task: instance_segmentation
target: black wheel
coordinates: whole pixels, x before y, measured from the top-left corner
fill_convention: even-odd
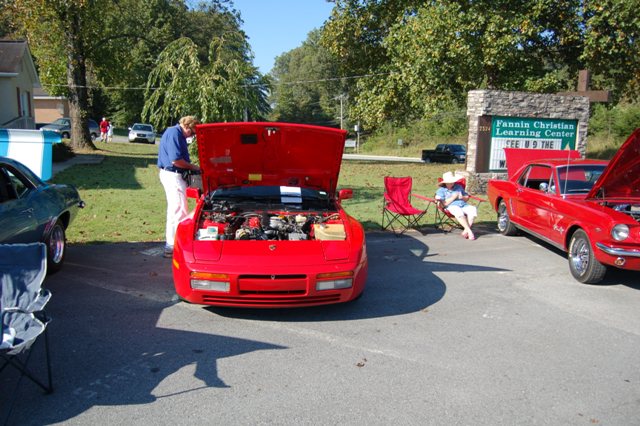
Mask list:
[[[604,278],[606,271],[606,267],[595,258],[590,241],[586,233],[581,228],[572,235],[569,247],[568,258],[570,270],[575,279],[582,283],[593,284],[600,282]]]
[[[428,164],[432,162],[430,158],[426,158],[425,157],[424,162]]]
[[[49,273],[57,272],[62,266],[66,252],[66,237],[64,228],[60,222],[56,221],[45,243],[47,247],[47,268]]]
[[[94,143],[97,139],[97,134],[95,133],[91,133],[90,135],[91,137],[91,139]]]
[[[457,164],[459,163],[458,159],[454,158],[451,160],[451,164]]]
[[[497,226],[500,233],[506,236],[512,236],[517,234],[518,230],[516,226],[511,222],[508,213],[507,206],[504,200],[501,200],[498,207],[497,218]]]
[[[64,132],[61,134],[61,138],[65,139],[69,139],[70,138],[70,134],[68,132]]]

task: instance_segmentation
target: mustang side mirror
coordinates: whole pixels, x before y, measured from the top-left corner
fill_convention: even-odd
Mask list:
[[[340,189],[338,193],[338,199],[340,200],[344,200],[353,198],[353,190],[351,189]]]
[[[186,190],[186,194],[187,198],[199,199],[200,197],[200,190],[199,188],[191,187],[187,187]]]

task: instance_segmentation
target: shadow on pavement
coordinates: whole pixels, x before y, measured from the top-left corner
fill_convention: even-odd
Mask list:
[[[406,314],[423,310],[436,303],[443,298],[446,292],[446,285],[436,274],[437,272],[494,271],[505,271],[500,268],[472,265],[461,263],[448,263],[432,261],[438,253],[431,253],[428,245],[419,239],[407,234],[397,237],[387,232],[367,233],[367,249],[369,260],[369,269],[367,285],[361,297],[350,303],[309,308],[287,309],[258,309],[207,307],[211,312],[227,317],[301,322],[308,321],[332,321],[362,319]]]
[[[9,424],[47,424],[69,420],[95,406],[147,404],[159,399],[181,394],[194,393],[193,399],[201,389],[230,387],[218,376],[217,360],[254,351],[280,349],[284,347],[267,343],[194,331],[190,321],[194,311],[185,309],[171,314],[170,329],[157,324],[164,312],[175,304],[170,277],[170,260],[156,256],[141,254],[145,249],[153,251],[158,244],[110,244],[112,245],[70,247],[66,264],[60,272],[46,278],[44,285],[54,293],[46,311],[53,319],[49,327],[54,393],[45,396],[33,385],[25,381],[20,385],[18,399]],[[7,374],[0,378],[0,396],[14,388],[16,374]],[[38,371],[44,364],[40,351],[36,346],[30,364]],[[5,412],[4,404],[0,401],[0,412]]]

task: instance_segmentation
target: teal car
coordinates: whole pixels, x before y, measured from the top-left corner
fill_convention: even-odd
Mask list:
[[[61,268],[65,257],[66,247],[66,230],[75,217],[79,208],[83,208],[84,204],[76,188],[71,185],[47,183],[42,181],[39,177],[23,164],[9,158],[0,156],[0,244],[43,242],[47,247],[48,272],[55,272]]]

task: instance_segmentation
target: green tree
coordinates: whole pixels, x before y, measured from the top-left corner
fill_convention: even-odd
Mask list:
[[[237,48],[243,43],[244,35],[235,31],[220,38],[215,38],[211,41],[206,63],[198,57],[198,47],[190,38],[181,38],[169,44],[159,56],[157,64],[149,76],[145,93],[145,104],[142,113],[143,119],[152,123],[160,129],[174,123],[180,117],[186,115],[197,115],[203,122],[226,121],[240,121],[250,119],[262,119],[269,111],[266,95],[266,91],[269,87],[269,80],[258,73],[257,68],[246,61],[246,48]]]
[[[213,38],[225,36],[229,39],[229,34],[240,33],[241,20],[238,13],[218,1],[203,2],[194,7],[187,7],[184,1],[170,0],[121,0],[117,3],[121,13],[107,15],[103,21],[104,26],[110,31],[112,37],[106,37],[100,45],[97,56],[99,60],[94,68],[101,90],[107,97],[110,116],[120,123],[130,123],[140,120],[144,102],[143,92],[139,89],[145,86],[149,75],[156,65],[157,59],[163,50],[173,41],[182,37],[191,38],[197,47],[197,56],[205,64],[208,60],[208,53],[210,42]],[[242,41],[243,37],[239,36],[240,43],[236,48],[242,50],[242,54],[247,62],[252,61],[248,49]]]
[[[640,33],[640,0],[599,0],[586,2],[584,14],[585,22],[585,30],[584,49],[580,58],[586,67],[591,70],[594,76],[593,80],[603,88],[613,89],[615,99],[625,97],[634,100],[640,100]]]
[[[338,64],[329,51],[319,44],[320,30],[314,30],[309,33],[307,38],[300,47],[296,48],[277,57],[274,68],[270,74],[274,80],[274,86],[271,98],[274,108],[271,118],[275,121],[283,121],[335,126],[339,124],[340,115],[347,116],[344,108],[347,104],[343,98],[343,110],[340,112],[340,97],[346,93],[346,82],[335,78],[339,71]]]
[[[16,0],[9,3],[5,12],[11,14],[15,19],[20,32],[26,35],[33,53],[36,57],[42,83],[52,94],[62,94],[68,97],[70,108],[72,143],[75,148],[95,149],[90,137],[87,123],[89,106],[88,79],[92,48],[97,40],[101,38],[98,17],[112,7],[112,2],[105,0]]]
[[[143,106],[140,88],[144,86],[159,54],[168,44],[185,34],[191,34],[198,42],[198,55],[206,57],[212,35],[230,31],[235,33],[239,32],[239,15],[228,9],[224,1],[215,0],[203,3],[192,9],[188,8],[184,0],[90,0],[2,0],[8,6],[0,12],[15,19],[18,32],[28,38],[38,66],[43,86],[52,94],[65,96],[69,99],[72,124],[72,142],[75,148],[95,148],[90,139],[86,121],[93,107],[100,107],[99,112],[104,114],[112,111],[120,122],[129,122],[139,117]]]
[[[633,92],[631,82],[638,77],[638,33],[637,0],[515,0],[483,0],[475,1],[445,0],[436,2],[376,0],[337,0],[332,16],[323,29],[323,42],[341,61],[347,71],[378,76],[359,80],[353,93],[356,102],[355,113],[367,123],[377,125],[388,119],[399,122],[428,117],[438,110],[462,107],[468,90],[484,88],[541,92],[553,92],[575,89],[578,69],[589,68],[595,72],[593,85],[613,90],[617,94]]]

